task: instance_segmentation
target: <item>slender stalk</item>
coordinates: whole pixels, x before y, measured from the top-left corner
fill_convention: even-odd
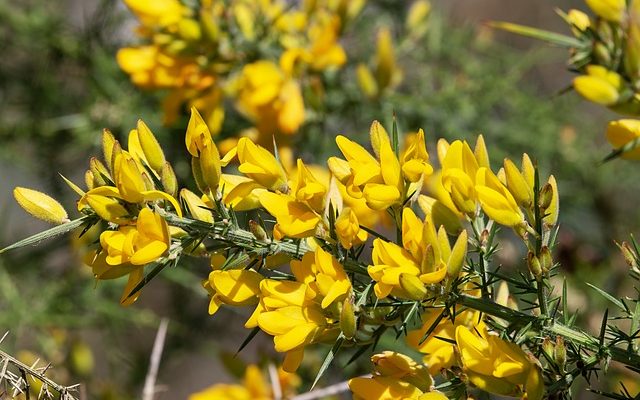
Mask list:
[[[540,255],[542,249],[543,239],[543,230],[542,215],[539,202],[540,190],[539,171],[536,164],[534,171],[534,220],[536,234],[535,241],[535,255],[536,257]],[[548,315],[548,304],[546,290],[547,273],[543,270],[540,277],[536,277],[536,284],[537,294],[540,312],[542,316],[547,317]]]

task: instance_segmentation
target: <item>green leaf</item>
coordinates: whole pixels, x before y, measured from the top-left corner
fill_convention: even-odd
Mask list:
[[[619,308],[626,313],[627,309],[625,306],[621,301],[605,291],[589,283],[586,283],[588,286],[595,290],[602,296],[606,299],[610,301]]]
[[[487,24],[491,27],[524,36],[545,41],[545,42],[563,47],[575,48],[579,48],[583,47],[583,43],[573,37],[535,28],[507,22],[492,21]]]
[[[23,247],[37,244],[42,241],[67,233],[79,227],[85,223],[96,217],[92,215],[88,215],[54,227],[19,241],[0,250],[0,254],[1,254],[7,251]]]
[[[345,338],[341,333],[340,335],[325,358],[315,378],[310,390],[313,390],[315,386],[326,371],[340,349],[345,339]]]

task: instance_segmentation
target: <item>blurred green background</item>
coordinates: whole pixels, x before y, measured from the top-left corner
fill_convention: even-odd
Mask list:
[[[556,95],[571,82],[563,66],[564,51],[488,29],[486,20],[504,20],[560,31],[566,28],[552,8],[585,8],[579,1],[435,0],[425,36],[396,50],[404,78],[397,90],[380,100],[366,100],[360,93],[355,75],[342,76],[339,90],[327,93],[329,113],[323,123],[309,126],[299,139],[309,151],[299,153],[309,163],[336,153],[333,137],[339,133],[367,141],[369,122],[379,118],[388,128],[394,111],[403,132],[424,128],[433,160],[437,138],[475,140],[476,135],[483,132],[495,170],[506,156],[518,160],[524,151],[537,160],[543,172],[556,175],[561,195],[561,227],[557,257],[572,287],[573,309],[605,308],[584,283],[588,281],[615,292],[625,293],[625,266],[613,242],[624,240],[637,229],[640,211],[636,205],[640,175],[636,164],[622,161],[600,164],[609,149],[602,136],[607,121],[618,116],[584,103],[574,94]],[[114,58],[118,48],[133,41],[134,20],[123,4],[113,1],[29,0],[14,2],[0,1],[0,167],[3,175],[0,205],[2,246],[47,228],[16,207],[10,193],[15,185],[38,188],[63,200],[68,211],[75,208],[73,193],[63,184],[58,172],[80,183],[90,155],[100,155],[101,129],[108,128],[122,139],[140,117],[146,121],[159,138],[185,182],[188,167],[183,137],[186,118],[173,127],[161,126],[160,94],[138,90],[118,67]],[[0,334],[10,331],[1,348],[26,359],[37,357],[55,364],[50,376],[62,384],[82,383],[86,399],[138,399],[147,368],[155,331],[161,317],[170,318],[169,334],[158,381],[163,389],[157,399],[176,399],[214,383],[231,379],[218,360],[219,350],[237,349],[246,333],[241,326],[242,316],[227,308],[213,319],[206,315],[207,298],[198,281],[207,276],[208,266],[189,261],[178,269],[166,271],[152,283],[135,306],[124,310],[117,303],[124,282],[94,282],[87,267],[81,266],[72,240],[51,242],[0,256]],[[371,0],[343,41],[350,59],[366,59],[375,49],[375,32],[381,25],[391,25],[396,36],[400,32],[409,2],[400,6],[393,0]],[[240,356],[252,361],[271,354],[269,338],[259,337]],[[504,242],[500,260],[507,268],[522,264],[522,250]],[[310,377],[316,371],[326,349],[308,356]],[[323,380],[327,385],[345,378],[338,367]],[[588,327],[600,324],[597,312],[592,322],[587,314],[583,321]],[[346,373],[365,371],[355,366]]]

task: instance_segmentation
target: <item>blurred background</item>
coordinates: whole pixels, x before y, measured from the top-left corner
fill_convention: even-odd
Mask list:
[[[487,143],[494,169],[507,157],[518,160],[524,151],[537,160],[544,175],[554,173],[561,195],[561,226],[557,256],[570,285],[573,310],[605,309],[599,297],[593,296],[584,282],[592,282],[611,292],[625,294],[625,265],[614,244],[637,232],[640,212],[634,200],[639,198],[640,172],[634,164],[623,161],[601,164],[609,150],[603,134],[607,122],[616,115],[580,100],[575,93],[558,94],[572,82],[564,67],[565,51],[486,27],[487,20],[504,20],[565,33],[566,26],[553,9],[585,8],[582,1],[433,0],[422,34],[411,38],[404,25],[411,2],[369,0],[340,38],[350,66],[369,61],[376,48],[376,35],[381,27],[388,27],[396,44],[395,57],[402,78],[381,97],[366,96],[352,68],[338,75],[326,74],[325,110],[320,121],[306,123],[292,141],[293,152],[312,164],[338,152],[333,140],[337,133],[367,141],[369,124],[376,118],[390,128],[394,112],[402,133],[424,128],[433,160],[437,138],[474,140],[482,132]],[[163,271],[133,307],[121,308],[118,302],[124,281],[95,281],[79,257],[82,241],[70,236],[68,241],[50,242],[0,256],[0,334],[10,332],[0,347],[30,364],[38,359],[54,364],[49,376],[63,384],[82,383],[83,399],[139,399],[159,319],[169,318],[169,331],[160,368],[158,399],[181,399],[213,383],[233,381],[242,371],[241,361],[258,362],[272,356],[270,338],[258,336],[235,360],[232,356],[248,333],[241,326],[247,314],[227,308],[212,318],[206,314],[208,298],[199,281],[208,275],[209,265],[190,259],[178,268]],[[144,90],[134,86],[115,60],[118,49],[141,41],[135,34],[136,18],[122,2],[97,0],[21,1],[0,0],[0,170],[3,176],[0,197],[0,247],[47,228],[21,211],[10,194],[15,185],[33,187],[62,200],[67,210],[75,210],[75,194],[64,185],[59,173],[76,182],[82,182],[89,156],[101,156],[101,129],[108,128],[122,140],[141,117],[158,137],[184,186],[190,185],[188,159],[183,137],[187,119],[186,111],[172,125],[163,125],[162,91]],[[320,349],[317,354],[308,354],[306,368],[300,372],[305,390],[328,349]],[[506,244],[501,253],[501,263],[508,269],[522,264],[522,249]],[[235,137],[238,116],[230,112],[221,129],[219,139]],[[337,367],[319,386],[339,382],[346,372]],[[368,360],[347,367],[349,376],[366,370]],[[601,316],[583,313],[584,324],[597,327]],[[611,389],[625,378],[621,370],[619,378],[601,383]]]

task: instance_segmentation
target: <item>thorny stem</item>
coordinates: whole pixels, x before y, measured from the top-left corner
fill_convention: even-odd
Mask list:
[[[536,235],[535,242],[535,255],[536,257],[540,255],[542,249],[543,237],[543,227],[541,211],[539,201],[540,190],[539,171],[536,165],[534,171],[534,219]],[[536,284],[538,301],[541,315],[547,318],[548,314],[548,309],[546,291],[547,272],[543,271],[542,272],[541,276],[535,278]]]

